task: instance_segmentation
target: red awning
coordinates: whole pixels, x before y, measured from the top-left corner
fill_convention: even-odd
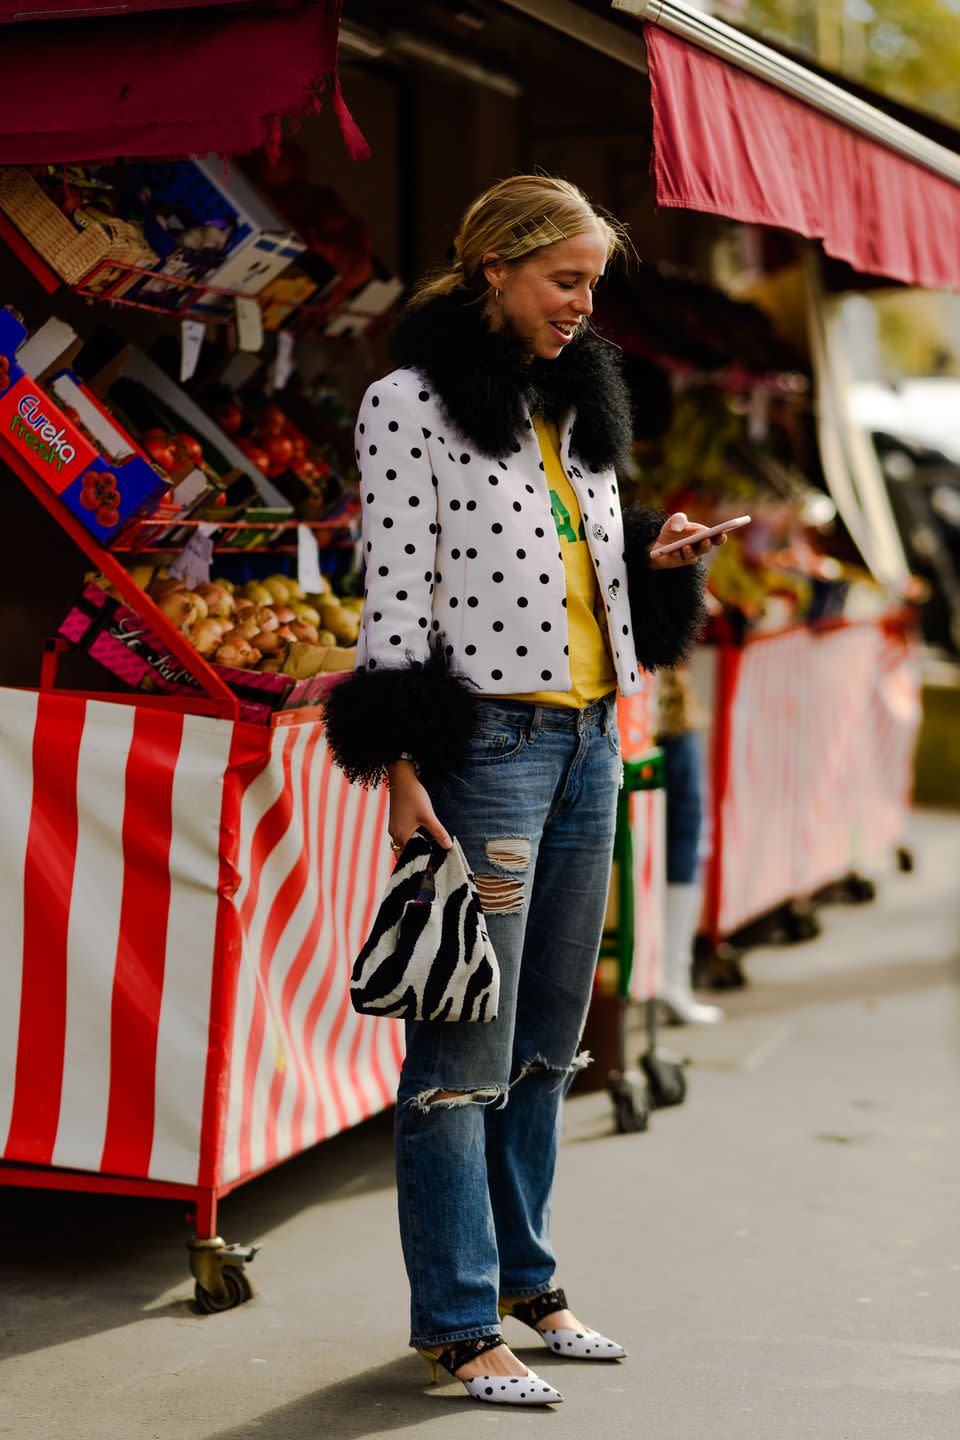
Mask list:
[[[238,12],[230,5],[119,17],[0,25],[0,164],[88,161],[126,156],[163,157],[210,152],[241,153],[278,140],[281,118],[318,109],[320,91],[328,85],[350,154],[358,157],[369,153],[341,98],[336,73],[341,0],[315,0],[300,7],[276,7],[268,0],[258,10]]]
[[[930,288],[960,290],[960,187],[651,23],[645,27],[654,114],[654,171],[658,204],[715,213],[742,221],[784,228],[821,241],[826,252],[859,270]]]

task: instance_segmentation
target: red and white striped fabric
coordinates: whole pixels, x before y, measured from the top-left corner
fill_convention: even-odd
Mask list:
[[[628,797],[632,853],[633,943],[629,988],[633,1000],[642,1001],[654,996],[659,988],[663,959],[666,864],[666,817],[665,794],[662,790],[636,790]],[[618,724],[623,758],[626,763],[638,760],[654,747],[654,688],[649,678],[640,692],[628,698],[620,697],[618,701]]]
[[[630,822],[633,862],[634,929],[632,963],[629,987],[631,998],[638,1002],[653,998],[661,988],[665,933],[666,863],[666,794],[663,789],[635,791],[630,797]]]
[[[721,930],[726,930],[795,893],[794,827],[797,797],[805,756],[804,709],[809,636],[799,629],[776,639],[764,639],[746,647],[740,660],[737,686],[731,705],[728,772],[729,780],[720,815],[720,834],[714,837],[715,853],[722,867]]]
[[[717,933],[725,934],[788,898],[809,893],[852,868],[876,865],[901,837],[908,807],[914,743],[919,720],[918,680],[906,639],[896,629],[880,624],[857,624],[821,632],[798,630],[749,642],[740,656],[731,703],[727,756],[714,755],[713,781],[723,785],[712,864],[720,867],[719,895],[715,895]],[[715,735],[724,733],[714,715]]]
[[[651,682],[647,678],[642,689],[630,697],[617,697],[617,721],[620,739],[623,761],[632,761],[654,746],[652,709],[653,689]]]
[[[348,788],[331,766],[316,723],[268,731],[153,706],[6,690],[0,710],[0,771],[6,803],[0,834],[0,1158],[185,1184],[216,1185],[272,1162],[387,1105],[401,1063],[397,1027],[354,1017],[347,996],[350,964],[389,867],[382,798]]]
[[[316,723],[304,723],[273,730],[269,758],[245,786],[240,807],[237,907],[241,941],[221,1178],[224,1182],[254,1172],[340,1131],[392,1103],[402,1060],[402,1029],[397,1022],[358,1016],[349,1003],[349,980],[352,963],[368,933],[392,865],[386,827],[387,792],[368,792],[349,785],[333,764]]]
[[[6,690],[0,710],[0,767],[7,802],[0,831],[0,891],[4,921],[0,967],[0,1154],[7,1159],[135,1176],[195,1181],[198,1164],[217,906],[218,852],[222,781],[230,746],[230,725],[160,709]]]

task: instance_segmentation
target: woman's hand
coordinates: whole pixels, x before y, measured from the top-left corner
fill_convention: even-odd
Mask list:
[[[419,827],[425,829],[446,849],[452,848],[452,840],[437,818],[427,791],[418,778],[414,766],[408,760],[398,760],[387,767],[390,801],[388,828],[392,842],[405,845]]]
[[[650,558],[649,564],[652,571],[691,565],[713,548],[725,544],[726,534],[696,543],[696,535],[709,528],[688,520],[684,512],[677,512],[666,521],[651,549],[674,542],[688,535],[692,542],[669,554]]]

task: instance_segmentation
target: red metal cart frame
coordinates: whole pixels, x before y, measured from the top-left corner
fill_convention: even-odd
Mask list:
[[[0,967],[4,1020],[0,1057],[0,1184],[188,1199],[196,1210],[196,1234],[190,1247],[199,1303],[209,1310],[236,1304],[251,1292],[242,1267],[252,1251],[225,1244],[216,1234],[217,1203],[238,1184],[391,1104],[403,1055],[399,1027],[353,1014],[346,979],[390,870],[385,794],[351,788],[330,761],[317,709],[279,712],[268,727],[239,721],[237,697],[15,452],[0,443],[3,459],[193,674],[202,688],[196,698],[68,693],[54,689],[60,641],[46,648],[39,691],[6,689],[0,716],[0,764],[9,805],[0,835],[8,964]]]

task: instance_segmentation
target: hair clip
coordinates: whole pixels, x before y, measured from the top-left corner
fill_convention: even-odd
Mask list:
[[[502,252],[503,258],[509,259],[537,248],[564,240],[566,236],[548,216],[543,215],[537,218],[522,222],[511,228],[510,233],[515,243],[511,250]]]

